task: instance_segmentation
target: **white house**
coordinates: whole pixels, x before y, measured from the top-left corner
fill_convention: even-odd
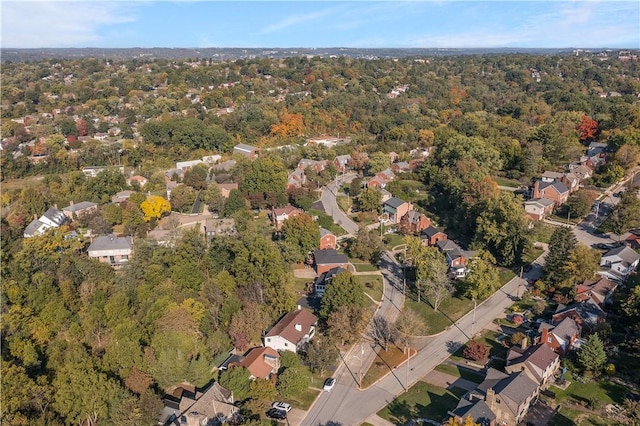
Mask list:
[[[621,246],[611,250],[601,257],[600,267],[605,267],[606,269],[598,272],[599,275],[616,280],[623,280],[629,276],[633,272],[640,262],[640,255],[628,246]]]
[[[264,337],[264,345],[278,351],[283,351],[287,350],[295,353],[299,350],[303,349],[314,336],[318,318],[310,312],[298,306],[297,310],[287,313]]]
[[[47,231],[48,229],[60,227],[67,222],[67,218],[63,212],[56,209],[56,207],[50,207],[43,215],[38,218],[36,218],[24,229],[23,236],[27,238],[40,235]]]
[[[131,236],[119,237],[112,235],[105,236],[99,236],[93,240],[88,249],[88,254],[90,258],[98,259],[100,262],[107,263],[114,267],[119,267],[128,262],[130,257],[133,253],[133,240]]]

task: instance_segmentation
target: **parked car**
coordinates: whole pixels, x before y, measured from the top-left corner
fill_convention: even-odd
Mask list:
[[[267,411],[267,416],[273,419],[279,420],[286,419],[287,415],[287,412],[274,408],[272,408]]]
[[[327,392],[330,392],[333,388],[335,385],[335,379],[333,378],[328,378],[324,383],[323,390]]]
[[[290,404],[283,402],[277,401],[272,404],[272,408],[287,412],[288,413],[291,409],[292,408]]]

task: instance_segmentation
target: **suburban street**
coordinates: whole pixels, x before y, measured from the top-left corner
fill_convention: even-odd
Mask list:
[[[334,222],[343,228],[350,234],[355,236],[357,234],[359,227],[356,223],[347,216],[347,214],[340,209],[336,201],[336,194],[342,184],[343,183],[352,181],[357,175],[354,173],[348,173],[336,179],[324,188],[320,199],[324,207],[326,213],[332,216]]]

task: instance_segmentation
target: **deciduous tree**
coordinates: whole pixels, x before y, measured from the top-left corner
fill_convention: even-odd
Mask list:
[[[171,205],[169,201],[164,198],[159,196],[151,195],[144,201],[140,204],[140,208],[144,214],[145,221],[149,222],[153,219],[160,219],[162,216],[171,212]]]

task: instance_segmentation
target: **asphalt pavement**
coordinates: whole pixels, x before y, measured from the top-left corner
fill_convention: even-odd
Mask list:
[[[321,200],[326,213],[332,216],[334,222],[343,228],[348,233],[355,236],[359,230],[359,225],[349,218],[346,213],[341,210],[338,205],[336,199],[337,192],[342,184],[352,181],[357,175],[354,173],[349,173],[339,177],[322,189]]]

